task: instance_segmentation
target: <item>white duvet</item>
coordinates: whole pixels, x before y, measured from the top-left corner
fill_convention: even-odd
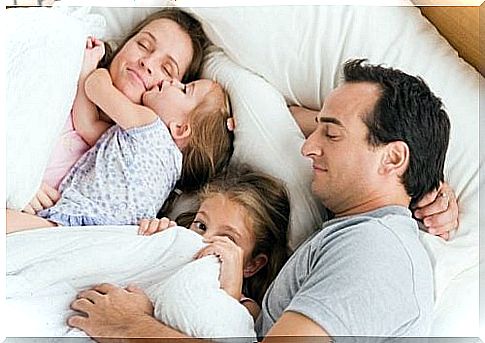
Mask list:
[[[107,282],[125,286],[130,283],[135,283],[146,291],[154,304],[156,317],[165,323],[191,336],[219,338],[230,337],[243,337],[245,341],[254,341],[255,336],[253,319],[244,306],[219,288],[219,262],[212,256],[193,261],[193,255],[204,246],[200,235],[184,228],[176,227],[151,236],[136,235],[137,226],[99,226],[95,227],[72,227],[41,229],[17,233],[7,236],[6,262],[6,337],[50,337],[85,336],[83,332],[69,328],[66,324],[66,318],[74,312],[68,306],[79,291],[99,283]]]

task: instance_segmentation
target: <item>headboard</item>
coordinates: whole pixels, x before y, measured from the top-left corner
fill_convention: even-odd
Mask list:
[[[461,57],[477,69],[481,74],[485,76],[485,63],[484,59],[485,45],[485,8],[485,3],[480,5],[481,1],[463,0],[459,1],[427,0],[414,0],[413,2],[418,5],[423,15],[427,18],[458,52]],[[439,4],[439,6],[434,5]]]

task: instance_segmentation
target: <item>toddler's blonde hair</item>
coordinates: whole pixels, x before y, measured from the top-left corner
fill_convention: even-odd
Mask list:
[[[208,182],[213,176],[221,172],[228,164],[234,150],[233,145],[234,136],[233,127],[228,124],[228,120],[232,120],[229,99],[226,93],[218,83],[214,82],[211,88],[200,103],[189,115],[189,122],[191,129],[191,134],[186,145],[182,150],[183,155],[182,174],[178,184],[179,190],[190,192],[198,189]]]

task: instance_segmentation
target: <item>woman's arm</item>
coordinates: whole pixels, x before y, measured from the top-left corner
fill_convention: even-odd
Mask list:
[[[96,69],[97,64],[104,54],[104,43],[90,36],[87,40],[84,55],[83,64],[78,82],[77,91],[72,110],[73,124],[76,131],[90,146],[93,146],[99,138],[111,125],[111,124],[101,120],[100,118],[100,114],[96,105],[91,102],[86,95],[84,88],[86,79],[91,72]]]
[[[305,137],[306,138],[315,130],[316,126],[316,117],[320,111],[311,110],[303,107],[297,106],[289,106],[289,109],[294,118],[301,130]]]
[[[120,91],[112,84],[111,78],[107,69],[99,68],[89,75],[85,83],[85,91],[88,98],[102,110],[107,115],[120,126],[124,129],[146,125],[151,123],[158,117],[153,111],[147,107],[133,103]]]

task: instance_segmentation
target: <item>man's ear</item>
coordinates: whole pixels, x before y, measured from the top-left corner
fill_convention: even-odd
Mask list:
[[[394,173],[399,176],[403,175],[407,169],[409,163],[410,153],[408,145],[402,141],[395,141],[388,143],[385,147],[383,156],[379,170],[383,174],[387,174],[389,175]]]
[[[170,122],[168,126],[170,132],[172,137],[178,146],[180,147],[184,146],[183,142],[186,142],[188,137],[191,135],[191,127],[189,123],[185,123],[179,124],[174,122]]]
[[[243,270],[243,277],[246,278],[253,276],[255,274],[268,263],[268,258],[266,254],[262,254],[259,254],[255,257],[250,260],[252,261],[247,262]]]

